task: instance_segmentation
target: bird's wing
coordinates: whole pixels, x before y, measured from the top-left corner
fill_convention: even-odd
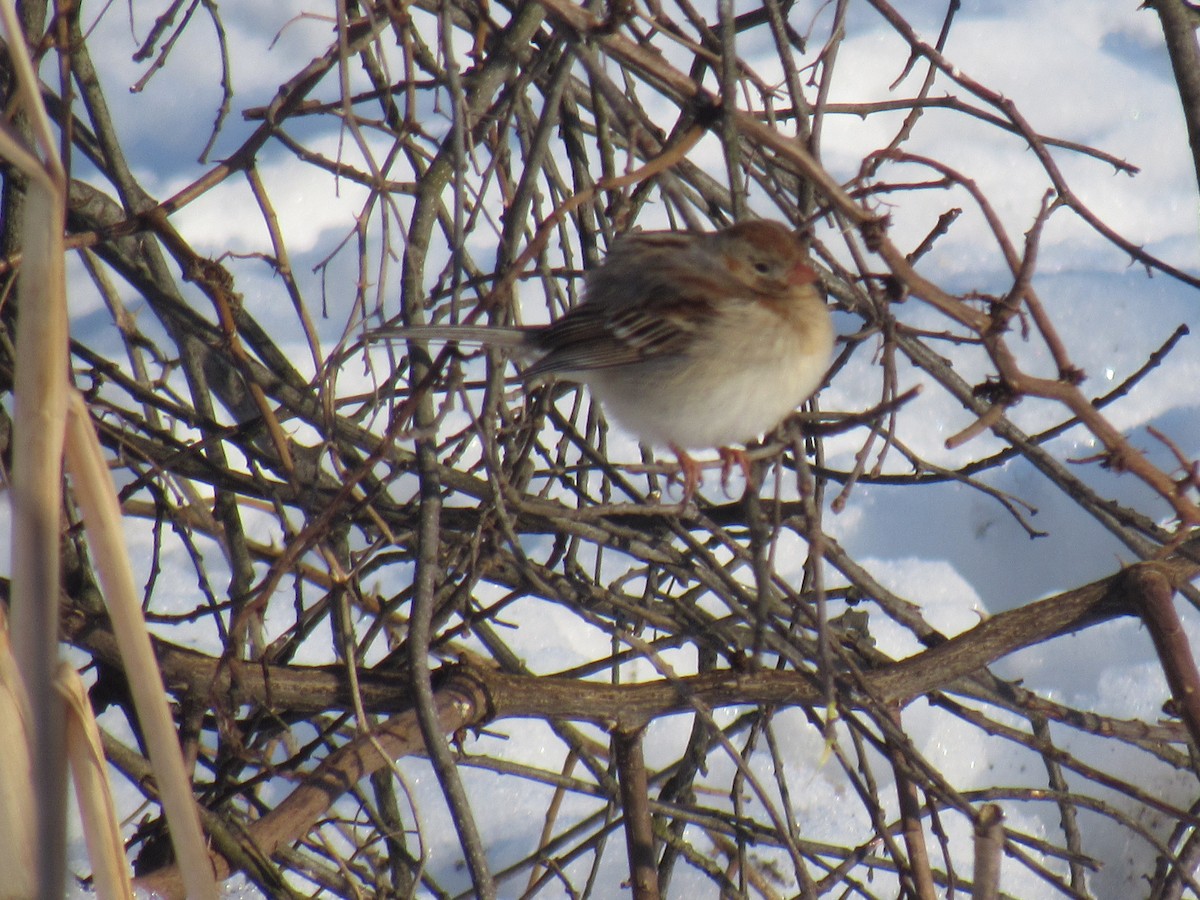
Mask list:
[[[577,307],[539,333],[534,340],[546,355],[523,373],[526,378],[552,373],[563,374],[632,364],[683,353],[693,342],[693,334],[714,311],[709,304],[696,298],[678,296],[669,301],[657,298],[638,307],[623,304],[617,308],[586,302]]]

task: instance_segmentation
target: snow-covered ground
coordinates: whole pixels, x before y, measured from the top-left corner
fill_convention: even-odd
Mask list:
[[[1197,189],[1178,100],[1156,15],[1129,2],[980,2],[964,2],[944,52],[968,75],[1008,96],[1040,133],[1096,146],[1141,168],[1133,178],[1102,162],[1057,150],[1055,156],[1077,194],[1128,239],[1187,271],[1200,271]],[[1035,540],[995,501],[953,483],[914,490],[860,484],[843,513],[826,515],[827,530],[886,587],[921,601],[927,619],[948,635],[967,629],[980,618],[1106,575],[1133,556],[1026,463],[1019,459],[990,474],[988,483],[1037,507],[1032,525],[1048,534]],[[1182,323],[1196,322],[1197,292],[1138,266],[1062,210],[1051,218],[1042,241],[1036,286],[1093,395],[1103,394],[1128,376]],[[153,195],[163,199],[198,176],[204,165],[164,168],[194,158],[206,139],[218,98],[208,45],[192,27],[169,66],[196,66],[195,94],[181,98],[169,78],[155,79],[136,97],[124,90],[142,75],[145,64],[133,64],[126,15],[110,9],[90,41],[94,53],[105,47],[102,74],[136,172]],[[996,666],[996,672],[1071,705],[1121,717],[1155,719],[1168,693],[1148,639],[1135,622],[1121,621],[1020,653]],[[905,149],[936,157],[976,178],[1018,243],[1032,221],[1047,185],[1038,164],[1017,138],[959,115],[932,109]],[[273,149],[259,161],[301,279],[319,296],[312,268],[357,214],[366,192]],[[301,6],[291,4],[224,5],[239,108],[267,103],[279,84],[326,44],[329,23],[311,18],[292,23],[268,52],[267,42]],[[923,192],[894,197],[894,233],[924,234],[946,207],[959,203],[967,212],[920,266],[925,275],[951,289],[1004,292],[1011,281],[978,214],[961,196]],[[959,790],[1045,782],[1037,760],[919,701],[905,712],[905,729]],[[1200,359],[1191,336],[1108,416],[1152,457],[1167,466],[1167,453],[1144,430],[1156,426],[1192,458],[1200,456]],[[822,765],[823,739],[799,714],[783,713],[775,722],[787,748],[796,817],[806,838],[844,843],[870,827],[856,816],[830,816],[830,809],[858,809],[834,765]],[[903,69],[908,50],[866,5],[854,4],[833,103],[909,95],[925,72],[922,66],[889,94],[888,86]],[[485,842],[500,861],[530,852],[550,791],[484,771],[464,770]],[[244,180],[231,179],[179,213],[174,223],[200,252],[266,250],[267,236]],[[539,610],[528,600],[506,614],[521,625],[514,647],[542,648],[539,670],[563,669],[595,657],[606,638],[556,608]],[[970,422],[969,414],[942,391],[927,389],[902,421],[904,439],[922,456],[947,467],[985,454],[1000,443],[987,435],[953,452],[943,442]],[[1089,883],[1098,897],[1138,896],[1155,854],[1114,824],[1092,823],[1088,853],[1108,863]],[[422,761],[402,763],[418,807],[432,870],[444,885],[466,890],[466,874],[453,872],[460,855],[435,778]],[[865,153],[887,142],[903,114],[884,117],[831,116],[824,127],[824,161],[839,180],[852,177]],[[466,748],[556,767],[562,748],[540,722],[501,728],[506,739],[478,736]],[[107,314],[79,272],[74,273],[73,332],[101,350],[119,348]],[[863,364],[843,371],[820,396],[823,409],[863,409],[878,401],[878,369]],[[278,282],[260,262],[229,260],[249,309],[258,314],[287,301]],[[1167,510],[1134,480],[1080,465],[1078,472],[1103,494],[1158,517]],[[348,315],[354,271],[339,261],[325,283],[331,316],[317,325],[334,342]],[[1144,767],[1141,784],[1148,793],[1171,798],[1179,775],[1147,765],[1145,755],[1125,750],[1129,762],[1106,758],[1105,768]],[[1008,824],[1033,835],[1057,829],[1058,810],[1050,803],[1007,808]],[[1090,437],[1075,428],[1046,445],[1058,459],[1087,457],[1096,450]],[[1008,861],[1003,885],[1013,897],[1044,896],[1045,883]],[[691,723],[679,716],[655,724],[647,747],[679,748]],[[931,43],[941,24],[942,4],[915,3],[902,10]],[[185,554],[166,554],[160,584],[177,578],[179,592],[193,592],[196,577]],[[1012,415],[1028,433],[1050,425],[1062,415],[1045,404],[1026,403]],[[912,653],[911,637],[883,621],[872,627],[881,651]],[[912,299],[896,314],[913,327],[945,328],[930,308]],[[601,869],[617,885],[626,875],[624,845],[612,839]],[[712,883],[681,871],[672,886],[673,896],[708,896]],[[960,818],[949,823],[955,858],[969,858],[970,829]],[[233,116],[213,157],[236,146],[252,126]],[[856,447],[853,436],[828,442],[832,464],[843,464]],[[719,177],[723,171],[718,149],[706,142],[694,154]],[[727,784],[731,763],[715,757],[707,781]],[[1075,735],[1067,745],[1080,754],[1111,752]],[[592,802],[569,794],[561,814],[566,819]],[[806,25],[819,4],[800,3],[792,15]],[[773,56],[771,46],[747,44],[741,54]],[[902,388],[928,379],[901,368]],[[1200,640],[1200,620],[1185,610],[1190,635]],[[631,443],[617,440],[613,451],[637,459]],[[306,358],[305,344],[295,333],[295,360]],[[235,879],[228,896],[253,895]],[[521,893],[522,880],[504,886],[505,897]],[[334,156],[338,134],[319,138]],[[844,313],[837,320],[844,333],[857,325]]]

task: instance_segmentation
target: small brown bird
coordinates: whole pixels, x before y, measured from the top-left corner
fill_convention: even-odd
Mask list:
[[[834,334],[831,318],[800,243],[788,226],[772,221],[745,221],[712,233],[667,231],[629,233],[618,240],[601,265],[587,273],[584,301],[547,326],[514,327],[437,325],[378,329],[372,337],[468,341],[511,347],[535,360],[521,375],[527,380],[548,374],[586,384],[611,418],[641,440],[668,447],[677,455],[684,475],[684,504],[699,485],[699,466],[686,451],[718,447],[726,477],[734,463],[747,467],[744,451],[729,448],[768,432],[818,388],[831,362]]]

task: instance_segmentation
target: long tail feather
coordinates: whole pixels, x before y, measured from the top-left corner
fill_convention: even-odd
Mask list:
[[[404,339],[423,342],[428,341],[442,341],[484,344],[490,346],[520,348],[529,346],[536,328],[476,325],[418,325],[406,327],[383,327],[370,332],[369,340]]]

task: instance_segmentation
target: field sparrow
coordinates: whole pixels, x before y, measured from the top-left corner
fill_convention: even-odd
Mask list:
[[[686,451],[718,447],[725,479],[735,462],[747,470],[745,453],[728,445],[749,441],[772,429],[819,386],[831,360],[834,332],[826,304],[814,283],[817,278],[792,230],[773,221],[746,221],[709,234],[671,231],[629,233],[616,241],[603,263],[587,274],[584,301],[547,326],[511,327],[438,325],[380,329],[371,336],[470,341],[514,348],[535,360],[521,375],[527,380],[548,374],[586,384],[611,418],[642,440],[668,447],[677,455],[684,475],[684,504],[698,486],[700,467]]]

